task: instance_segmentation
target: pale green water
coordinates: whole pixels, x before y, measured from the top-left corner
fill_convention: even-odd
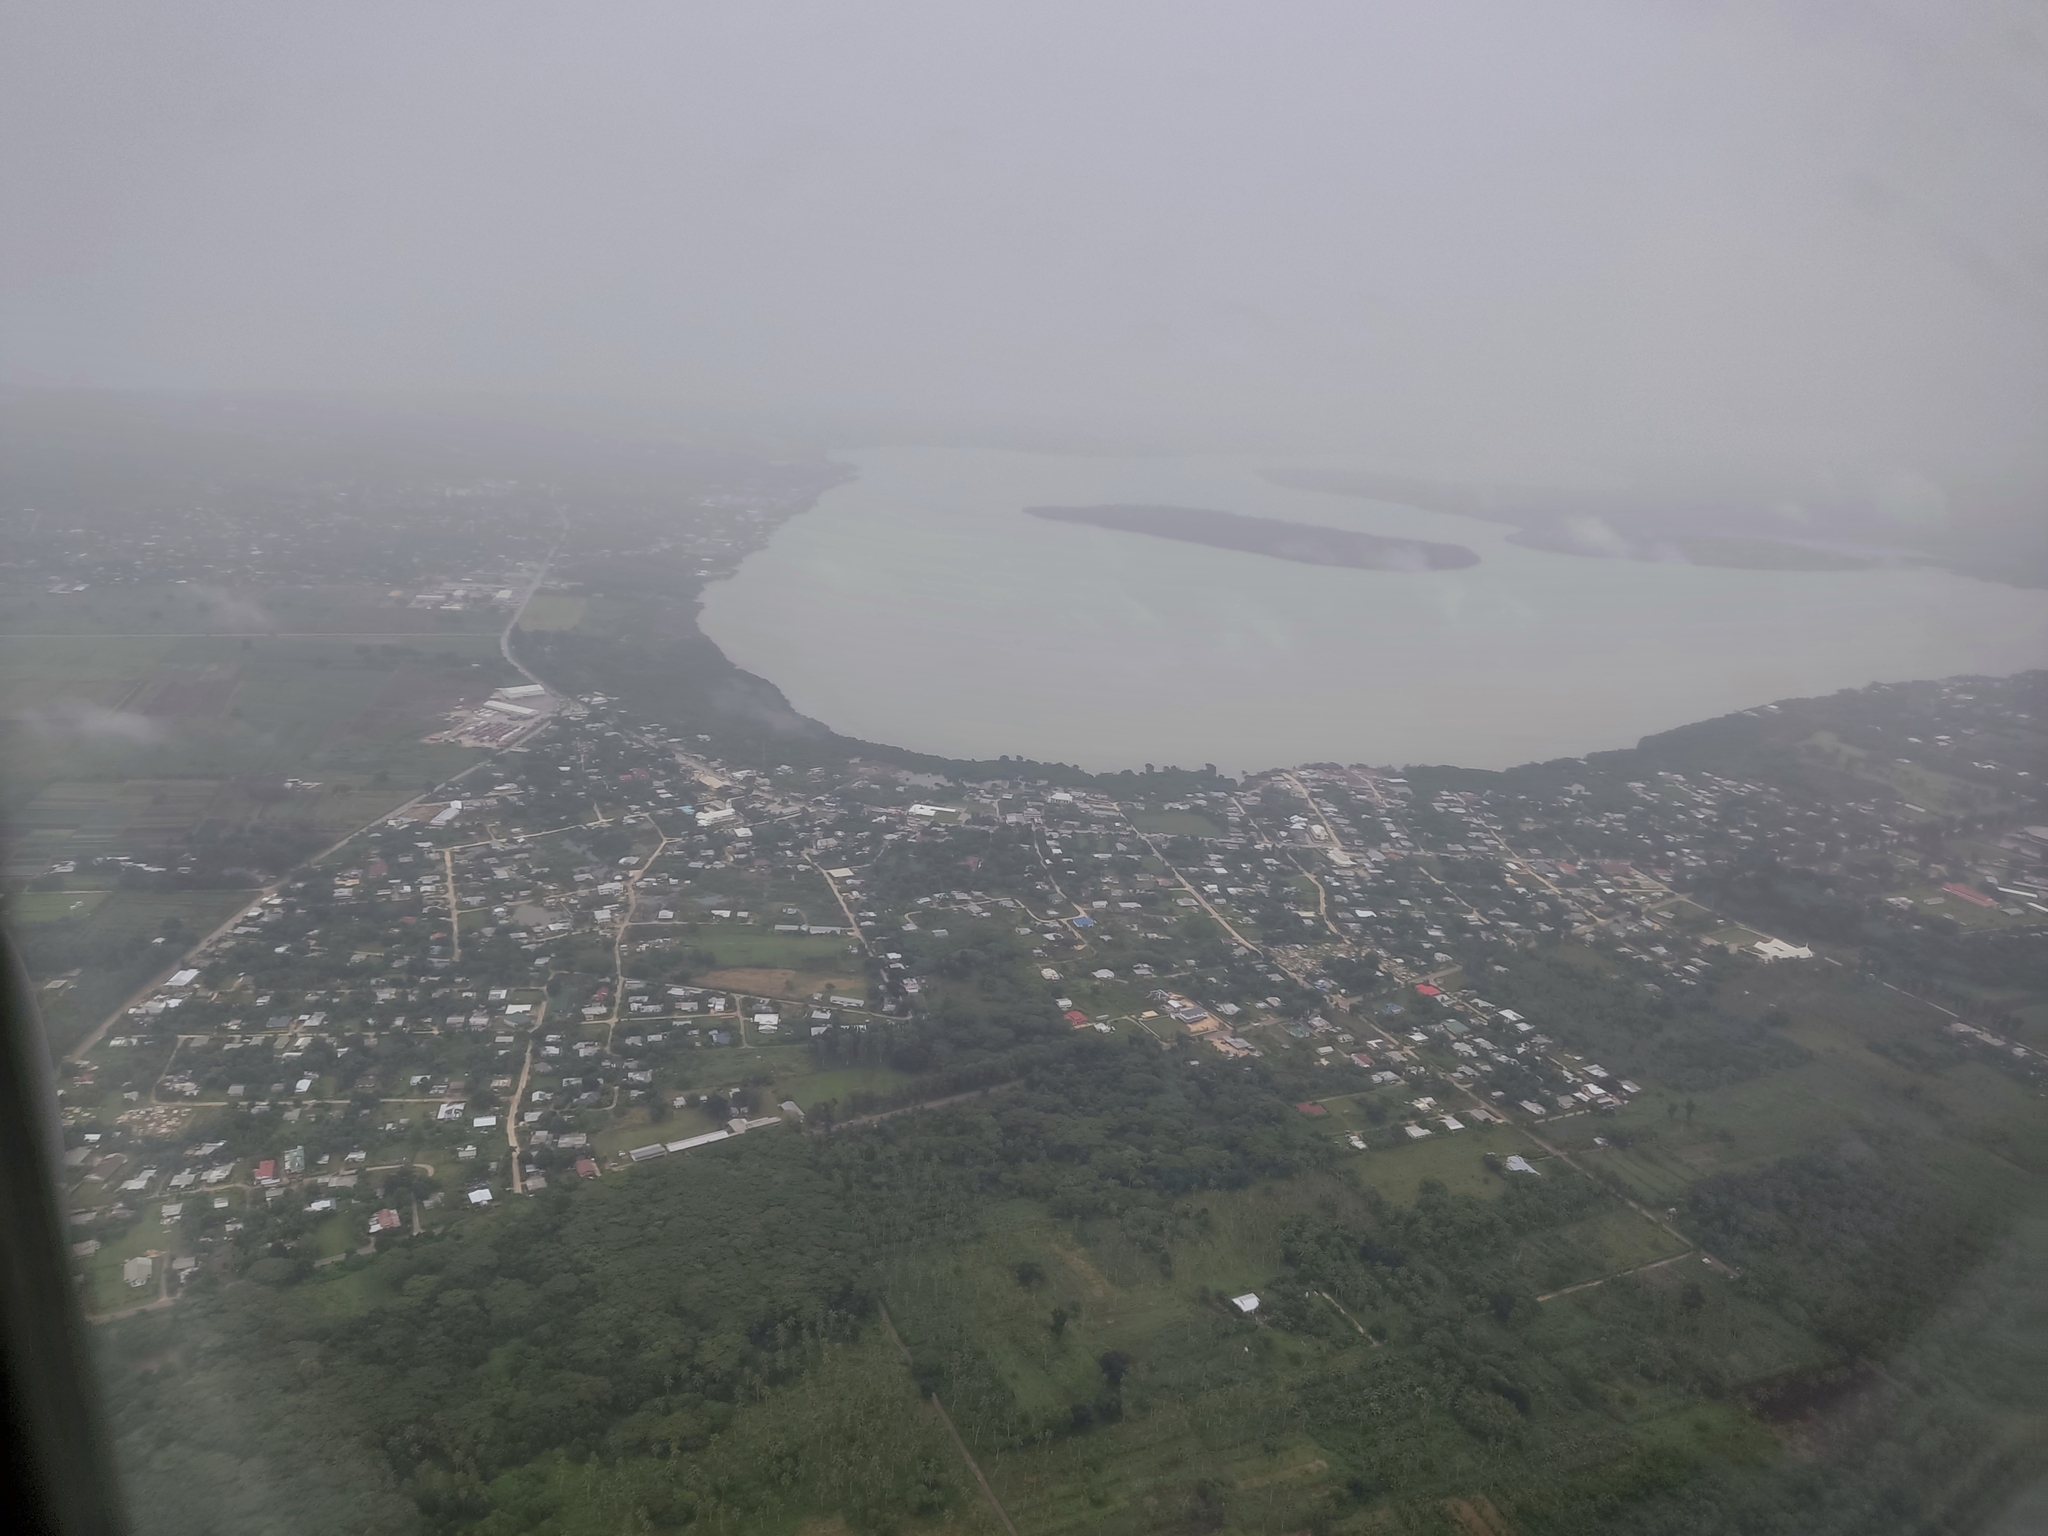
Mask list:
[[[845,454],[860,470],[705,596],[704,628],[737,664],[778,684],[797,709],[853,736],[967,758],[1014,754],[1101,769],[1212,762],[1228,772],[1310,761],[1500,765],[1632,745],[1643,735],[1773,700],[1872,682],[2048,667],[2048,596],[1918,568],[1832,573],[1760,572],[1573,558],[1515,547],[1496,524],[1268,485],[1249,460],[1074,458],[979,450],[886,449]],[[1326,569],[1020,515],[1026,505],[1122,502],[1202,507],[1463,544],[1482,556],[1472,569],[1415,574]]]

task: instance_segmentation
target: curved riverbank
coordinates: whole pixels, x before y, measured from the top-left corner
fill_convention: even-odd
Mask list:
[[[1923,568],[1796,571],[1578,558],[1520,546],[1500,523],[1274,485],[1253,461],[1062,456],[984,450],[879,449],[845,455],[858,469],[703,595],[702,629],[740,669],[772,682],[793,709],[847,736],[965,760],[1021,754],[1105,771],[1167,761],[1240,770],[1293,762],[1453,762],[1489,768],[1634,745],[1644,736],[1764,703],[1886,680],[2016,672],[2048,665],[2048,596]],[[1259,558],[1234,549],[1019,515],[1026,507],[1228,508],[1237,518],[1316,523],[1389,541],[1464,546],[1479,563],[1418,575]]]

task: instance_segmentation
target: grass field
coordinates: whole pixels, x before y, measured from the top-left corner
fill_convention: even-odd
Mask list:
[[[778,1075],[774,1086],[776,1092],[807,1108],[829,1100],[844,1108],[853,1094],[889,1095],[915,1081],[910,1075],[887,1067],[847,1067]]]
[[[490,635],[454,634],[399,651],[345,640],[282,636],[243,640],[219,635],[14,637],[0,658],[0,715],[18,725],[3,808],[32,838],[39,858],[168,847],[219,817],[232,825],[267,816],[301,815],[324,827],[350,824],[477,760],[474,750],[422,743],[457,703],[482,696],[503,680],[503,665]],[[289,777],[320,781],[323,790],[308,803],[301,795],[254,803],[246,786]]]
[[[1511,1126],[1471,1124],[1463,1132],[1448,1132],[1434,1125],[1432,1137],[1418,1141],[1405,1141],[1389,1149],[1358,1153],[1346,1148],[1349,1170],[1361,1185],[1375,1188],[1388,1199],[1403,1204],[1412,1199],[1426,1180],[1439,1181],[1454,1192],[1492,1197],[1505,1188],[1500,1177],[1489,1172],[1483,1160],[1488,1152],[1500,1157],[1518,1154],[1533,1160],[1544,1155],[1541,1148]]]
[[[715,956],[715,967],[784,969],[822,976],[834,972],[859,972],[844,937],[778,934],[766,929],[731,924],[701,926],[691,936],[691,946]]]
[[[10,899],[7,906],[7,916],[12,923],[24,925],[83,919],[90,916],[109,894],[106,890],[27,891]]]
[[[121,940],[154,938],[178,923],[195,937],[219,923],[249,899],[245,891],[217,891],[150,892],[121,890],[108,893],[82,920],[88,942],[96,950],[117,945]]]
[[[53,1050],[64,1052],[157,971],[164,970],[186,945],[212,929],[249,899],[246,891],[193,891],[161,893],[119,890],[108,893],[76,893],[97,898],[77,915],[40,923],[13,917],[14,935],[32,976],[42,981],[75,969],[79,972],[72,987],[39,993],[39,1006]],[[163,936],[164,944],[149,942]]]
[[[1800,744],[1801,754],[1874,783],[1881,783],[1897,792],[1910,804],[1899,813],[1910,816],[1916,806],[1921,814],[1960,815],[1984,812],[2000,805],[2005,798],[1994,790],[1915,762],[1886,758],[1841,741],[1833,732],[1821,731]]]
[[[0,640],[15,641],[53,636],[131,636],[173,638],[267,639],[280,636],[313,635],[359,643],[417,643],[463,633],[496,633],[504,621],[501,612],[485,606],[456,611],[411,609],[409,592],[360,584],[225,589],[187,584],[140,583],[115,589],[59,594],[16,588],[0,596]]]
[[[814,1067],[809,1049],[795,1038],[767,1045],[759,1044],[760,1037],[749,1029],[750,1044],[681,1053],[664,1073],[663,1078],[676,1086],[663,1091],[708,1092],[751,1085],[760,1104],[775,1105],[791,1100],[807,1110],[828,1099],[838,1104],[843,1118],[850,1097],[857,1093],[889,1095],[916,1081],[911,1075],[885,1066]]]
[[[131,1288],[121,1278],[122,1265],[130,1258],[167,1250],[175,1238],[156,1217],[162,1201],[157,1200],[143,1207],[148,1213],[120,1236],[100,1240],[103,1246],[82,1264],[87,1283],[80,1301],[88,1313],[102,1313],[156,1300],[161,1277],[153,1276],[147,1287]],[[157,1261],[159,1268],[168,1262],[168,1253]]]
[[[527,604],[519,619],[519,629],[530,631],[563,631],[576,628],[583,620],[588,600],[579,596],[543,593],[535,595]]]

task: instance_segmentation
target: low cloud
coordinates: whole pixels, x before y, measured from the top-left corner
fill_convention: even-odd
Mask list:
[[[1877,487],[1875,499],[1882,514],[1894,525],[1904,528],[1943,527],[1950,519],[1949,498],[1942,486],[1927,476],[1908,472],[1900,472],[1886,478]]]
[[[1564,519],[1561,533],[1574,548],[1585,554],[1608,558],[1628,558],[1632,552],[1630,544],[1603,519],[1597,516],[1583,515]]]
[[[142,715],[108,708],[82,701],[66,701],[55,705],[27,710],[20,719],[31,733],[45,740],[72,742],[113,742],[148,743],[164,740],[165,733],[160,723]]]
[[[273,632],[279,628],[277,620],[255,601],[219,587],[195,584],[190,591],[208,605],[210,622],[214,627],[232,632],[260,631]]]

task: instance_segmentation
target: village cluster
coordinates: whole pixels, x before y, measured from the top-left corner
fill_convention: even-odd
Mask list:
[[[1113,793],[1027,773],[963,783],[859,761],[840,769],[735,766],[601,695],[566,700],[537,685],[502,690],[521,739],[260,895],[70,1061],[65,1086],[78,1254],[139,1231],[150,1246],[123,1262],[129,1285],[167,1289],[227,1244],[338,1255],[479,1205],[772,1128],[822,1130],[862,1106],[838,1071],[884,1060],[903,1029],[940,1018],[949,955],[1014,953],[1048,1022],[1146,1038],[1189,1064],[1313,1063],[1309,1116],[1352,1094],[1395,1109],[1330,1133],[1359,1152],[1506,1120],[1530,1127],[1609,1109],[1642,1091],[1630,1064],[1590,1060],[1558,1042],[1570,1021],[1529,1015],[1486,995],[1517,953],[1566,937],[1627,959],[1649,993],[1682,992],[1731,967],[1816,964],[1814,950],[1720,916],[1705,891],[1763,846],[1887,910],[2029,925],[2048,910],[2048,829],[2021,825],[1943,844],[1970,856],[1944,864],[1895,802],[1819,807],[1783,785],[1697,772],[1621,781],[1595,763],[1553,765],[1548,777],[1463,790],[1442,775],[1324,766]],[[2030,1071],[2040,1059],[1995,1031],[1956,1019],[1957,1037]],[[1915,705],[1968,734],[1977,700],[1952,686]]]

